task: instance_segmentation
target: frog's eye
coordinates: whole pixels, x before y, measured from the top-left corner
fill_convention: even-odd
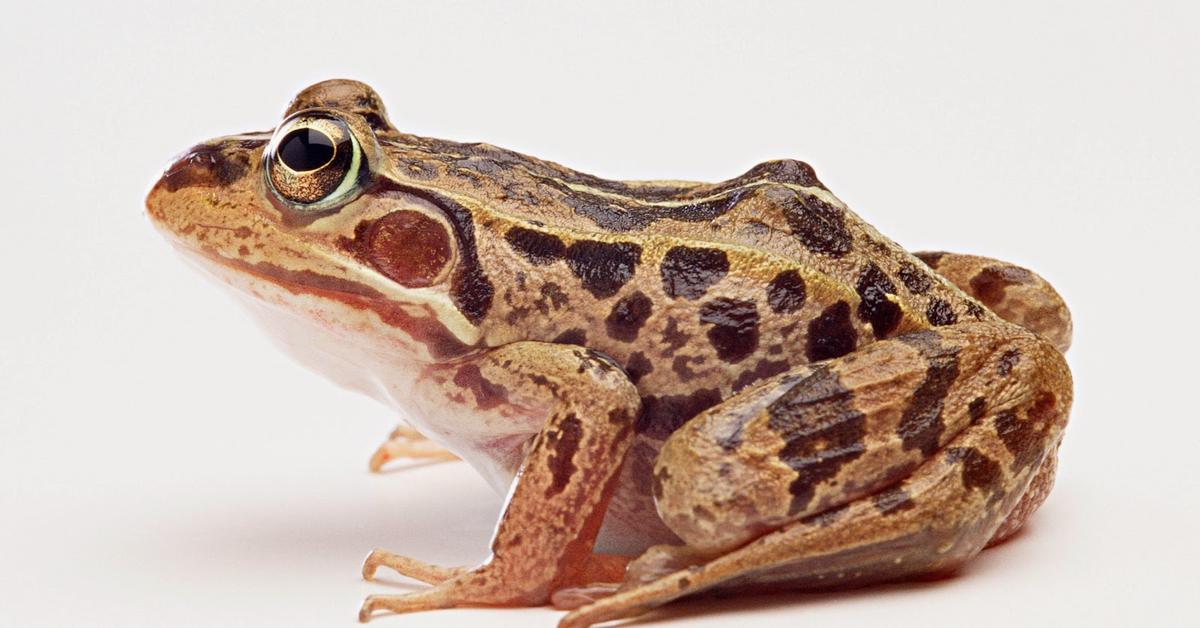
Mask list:
[[[367,170],[361,146],[348,125],[333,115],[321,112],[301,112],[287,119],[280,125],[265,152],[267,178],[271,188],[284,200],[301,210],[324,210],[351,200],[359,191]]]

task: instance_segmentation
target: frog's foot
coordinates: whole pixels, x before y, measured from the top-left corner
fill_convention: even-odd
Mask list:
[[[520,581],[512,576],[501,577],[504,567],[489,570],[490,563],[475,569],[464,567],[442,567],[377,549],[369,555],[363,566],[363,578],[372,582],[379,567],[386,567],[406,576],[435,586],[427,590],[405,595],[370,596],[364,602],[359,615],[360,622],[368,622],[378,610],[401,613],[465,606],[522,606],[539,604],[540,591],[522,589]],[[575,584],[567,584],[550,594],[549,598],[555,607],[564,610],[578,608],[619,591],[630,557],[592,554],[582,559],[583,567],[574,578]]]
[[[369,467],[371,472],[379,472],[390,461],[403,458],[436,461],[449,461],[459,459],[454,454],[438,445],[411,427],[400,424],[389,436],[387,441],[380,445],[371,457]]]
[[[386,567],[404,576],[430,584],[438,584],[468,572],[470,568],[460,567],[443,567],[427,563],[411,558],[399,555],[380,549],[376,549],[367,557],[362,568],[363,579],[372,582],[379,567]]]
[[[941,252],[920,252],[915,255],[956,286],[979,301],[1003,319],[1026,328],[1048,340],[1064,353],[1070,346],[1072,334],[1072,319],[1064,300],[1046,280],[1030,270],[1007,262],[980,256]]]

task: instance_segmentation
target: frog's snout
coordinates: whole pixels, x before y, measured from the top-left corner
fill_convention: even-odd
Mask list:
[[[263,143],[224,138],[196,145],[175,157],[148,193],[145,204],[148,216],[156,225],[169,231],[176,231],[183,226],[178,225],[173,214],[179,213],[197,193],[209,196],[223,193],[241,185],[246,177],[255,170],[253,160]]]

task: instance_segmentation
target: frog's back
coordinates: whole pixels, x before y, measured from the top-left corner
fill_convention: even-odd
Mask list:
[[[507,262],[488,266],[512,270],[515,280],[498,283],[516,288],[499,305],[505,323],[493,327],[495,340],[513,340],[518,334],[551,341],[563,334],[618,356],[632,354],[631,347],[654,350],[665,358],[675,357],[669,348],[683,342],[684,318],[703,321],[705,306],[717,299],[749,304],[723,314],[709,312],[708,319],[754,318],[759,336],[778,341],[790,353],[789,364],[829,358],[876,339],[969,318],[980,319],[991,314],[852,212],[821,183],[810,165],[794,160],[767,161],[734,178],[718,183],[607,180],[488,144],[467,144],[400,134],[388,143],[399,175],[437,190],[463,190],[478,232],[495,236],[476,238],[480,256]],[[636,332],[613,327],[612,320],[635,316],[661,302],[676,318],[663,317],[658,332],[642,329],[656,314],[652,310]],[[519,305],[529,287],[543,296]],[[743,335],[750,326],[742,323],[726,335]],[[776,338],[763,326],[789,332]],[[577,333],[605,326],[610,333]],[[563,316],[558,310],[566,308],[576,316]],[[555,273],[555,261],[567,263]]]

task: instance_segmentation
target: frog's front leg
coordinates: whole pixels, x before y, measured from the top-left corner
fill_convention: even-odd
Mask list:
[[[654,548],[632,564],[624,590],[567,614],[560,626],[577,628],[634,614],[677,598],[710,588],[832,588],[940,574],[953,570],[983,548],[1021,500],[1043,459],[1055,451],[1071,401],[1070,375],[1061,354],[1046,341],[1007,323],[967,323],[874,343],[850,355],[785,374],[694,417],[666,441],[655,469],[655,498],[664,520],[688,545]]]
[[[592,555],[592,548],[613,489],[614,480],[632,440],[634,424],[641,400],[625,373],[607,357],[581,347],[523,341],[498,348],[464,367],[484,380],[491,392],[504,391],[505,403],[544,417],[544,428],[536,435],[521,465],[494,538],[491,557],[472,570],[442,569],[376,551],[363,572],[369,577],[377,565],[390,566],[436,584],[428,590],[401,596],[371,596],[364,603],[359,619],[367,621],[376,610],[403,612],[461,606],[508,606],[545,604],[556,589],[582,585],[600,576],[611,578],[624,566]]]
[[[399,459],[408,459],[438,461],[449,461],[459,459],[456,455],[437,444],[412,427],[405,425],[400,425],[389,434],[388,439],[376,449],[369,461],[369,470],[374,473],[379,473],[388,462]]]

